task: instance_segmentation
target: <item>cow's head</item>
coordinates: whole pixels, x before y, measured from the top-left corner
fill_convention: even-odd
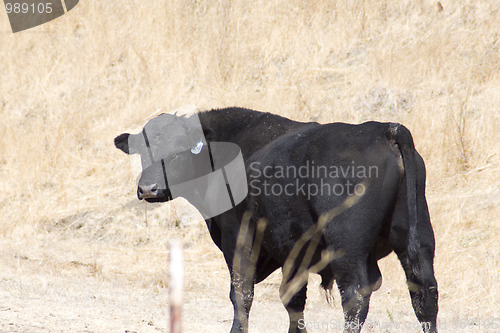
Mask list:
[[[172,199],[171,186],[194,179],[211,171],[210,157],[207,144],[203,130],[196,114],[190,117],[186,117],[167,114],[162,114],[148,121],[140,133],[135,134],[123,133],[115,138],[115,146],[127,154],[140,154],[142,171],[138,182],[137,195],[140,200],[144,199],[149,202],[164,202]]]

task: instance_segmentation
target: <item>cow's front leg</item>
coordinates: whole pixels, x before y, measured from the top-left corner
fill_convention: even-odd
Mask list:
[[[248,332],[248,324],[249,312],[252,304],[254,292],[254,283],[253,278],[249,279],[233,271],[231,278],[231,284],[230,297],[234,310],[234,318],[232,327],[230,332],[233,333]]]
[[[251,223],[249,214],[243,216],[241,224],[238,228],[226,228],[222,238],[222,247],[225,259],[229,269],[231,280],[230,299],[233,305],[234,311],[234,318],[231,333],[248,332],[248,323],[249,313],[253,300],[255,279],[256,265],[260,249],[261,243],[262,232],[259,232],[261,228],[256,232],[254,224]]]

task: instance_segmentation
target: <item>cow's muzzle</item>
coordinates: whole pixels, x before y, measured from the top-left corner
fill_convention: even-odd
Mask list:
[[[139,200],[157,198],[159,194],[159,188],[157,184],[154,184],[150,185],[139,185],[137,191],[137,195],[139,199]]]
[[[165,189],[160,188],[156,183],[151,185],[139,185],[137,189],[137,195],[139,200],[144,200],[151,203],[165,202],[169,201],[173,199],[169,188]]]

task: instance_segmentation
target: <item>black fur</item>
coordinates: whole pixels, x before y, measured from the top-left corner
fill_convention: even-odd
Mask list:
[[[436,332],[436,324],[438,292],[433,270],[434,238],[425,197],[425,167],[422,159],[415,149],[410,132],[400,124],[372,122],[356,125],[340,123],[326,124],[296,122],[273,114],[238,108],[228,108],[198,113],[207,141],[236,143],[241,149],[245,162],[249,184],[249,196],[233,209],[206,221],[213,241],[222,251],[231,275],[231,298],[235,313],[231,332],[247,332],[249,311],[252,303],[254,284],[261,281],[278,268],[282,268],[286,274],[281,294],[285,297],[290,282],[299,277],[304,270],[321,263],[322,255],[328,252],[335,258],[319,269],[323,287],[329,289],[336,282],[341,293],[345,319],[354,329],[345,331],[359,332],[366,317],[371,293],[381,286],[381,274],[376,261],[395,250],[405,272],[415,312],[425,332]],[[296,170],[306,164],[347,169],[354,166],[372,167],[378,174],[362,177],[352,174],[320,176],[279,176],[267,177],[268,171],[288,167]],[[366,190],[361,196],[336,193],[310,193],[264,194],[266,181],[270,188],[285,188],[293,183],[296,188],[311,186],[347,187],[349,183],[364,186]],[[305,332],[301,325],[306,297],[306,281],[302,281],[294,295],[286,300],[285,305],[290,317],[290,332]],[[139,184],[147,185],[161,178],[160,168],[154,165],[144,171]],[[127,153],[132,150],[124,143],[129,139],[122,134],[115,139],[116,146]],[[321,219],[342,206],[344,207],[315,229]],[[297,251],[297,244],[308,230],[313,231]],[[238,239],[242,226],[249,229],[244,237]],[[159,195],[154,201],[168,201],[168,197]],[[352,206],[347,205],[350,199],[356,198]],[[287,262],[290,253],[295,253],[295,257]],[[310,257],[309,261],[301,265],[303,259]]]

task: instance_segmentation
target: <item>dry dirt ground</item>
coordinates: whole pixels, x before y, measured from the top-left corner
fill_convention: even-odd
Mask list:
[[[0,242],[2,272],[0,274],[0,332],[167,332],[169,325],[167,274],[167,248],[138,245],[129,251],[117,244],[102,244],[98,241],[91,244],[85,239],[69,239],[58,233],[48,232],[35,240],[17,241],[15,247],[8,241]],[[227,296],[229,292],[228,277],[221,255],[213,244],[204,244],[203,251],[187,247],[185,251],[186,263],[184,318],[185,332],[227,332],[230,328],[232,316],[232,306]],[[287,330],[288,317],[278,298],[280,274],[275,274],[258,286],[251,314],[251,332],[283,332]],[[408,296],[401,300],[390,296],[390,290],[382,288],[374,297],[371,311],[366,328],[366,332],[419,332],[415,329],[382,330],[376,325],[392,325],[403,322],[414,328],[418,324],[411,311]],[[327,303],[323,293],[320,289],[318,276],[311,279],[306,317],[308,325],[329,324],[328,328],[314,328],[311,332],[338,331],[333,325],[342,325],[342,312],[337,298],[331,305]],[[120,266],[120,258],[126,255],[138,260],[133,264],[127,257],[130,267],[122,272],[114,272],[103,265]],[[158,266],[148,268],[149,272],[141,272],[140,268],[151,260],[151,256],[158,257]],[[205,232],[196,230],[201,233],[196,242],[209,243]],[[202,224],[188,228],[205,228]],[[157,228],[154,232],[168,232]],[[73,249],[74,253],[67,253],[68,249]]]
[[[117,215],[104,218],[93,212],[69,217],[58,224],[29,236],[0,240],[0,332],[169,332],[168,267],[168,238],[183,239],[185,255],[185,286],[183,324],[185,332],[228,332],[231,326],[232,308],[229,298],[229,277],[220,251],[212,244],[203,222],[197,213],[179,198],[171,204],[148,205],[148,226],[145,225],[144,206],[138,203],[129,203],[115,211]],[[381,289],[372,295],[371,308],[364,332],[420,332],[407,293],[402,271],[395,256],[391,255],[380,263],[385,280]],[[287,332],[288,318],[278,296],[281,273],[277,272],[257,286],[250,321],[250,332]],[[341,332],[342,314],[338,293],[334,289],[332,302],[328,304],[324,291],[319,288],[319,276],[311,275],[305,319],[310,332]],[[459,318],[449,306],[440,313],[442,332],[456,332],[452,324],[468,325],[464,332],[494,332],[498,330],[481,328],[481,318]],[[174,223],[162,222],[161,215],[181,217]]]

